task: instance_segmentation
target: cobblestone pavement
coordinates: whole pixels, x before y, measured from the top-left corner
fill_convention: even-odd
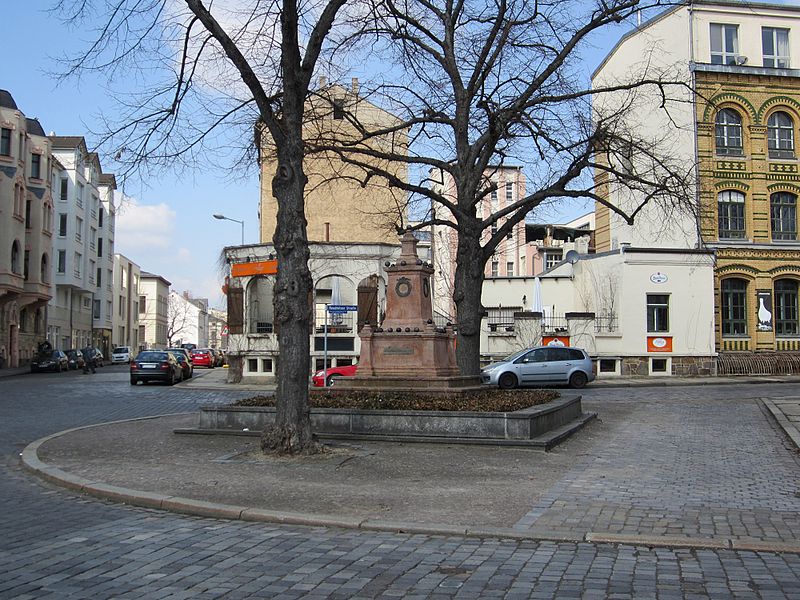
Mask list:
[[[239,394],[151,386],[130,388],[122,372],[111,367],[93,377],[70,374],[14,377],[0,382],[0,445],[4,458],[0,472],[0,598],[450,598],[800,598],[800,555],[728,550],[676,550],[612,544],[532,542],[278,526],[191,517],[100,502],[48,486],[20,471],[16,455],[32,439],[74,426],[139,416],[187,411],[204,402],[229,401]],[[662,494],[640,457],[648,448],[675,458],[676,485],[689,491],[702,480],[725,479],[718,496],[721,507],[735,479],[741,480],[739,511],[792,512],[779,480],[785,477],[795,484],[798,471],[792,453],[750,397],[791,395],[779,386],[730,386],[726,389],[634,390],[588,390],[585,396],[590,410],[605,406],[630,415],[630,427],[608,442],[608,457],[618,454],[626,467],[616,476],[633,488],[651,489],[656,506],[667,507],[682,500],[677,492]],[[579,497],[580,482],[591,483],[592,457],[587,456],[564,475],[559,496],[569,502]],[[699,460],[708,451],[730,470],[748,452],[759,455],[764,447],[778,475],[759,473],[766,459],[752,460],[728,474]],[[706,445],[681,447],[669,419],[704,437]],[[648,424],[647,404],[665,409],[659,423]],[[540,518],[551,518],[555,501],[539,501]],[[623,487],[602,501],[624,503],[630,500]],[[747,485],[752,476],[768,490],[763,493]],[[731,439],[715,449],[720,435]],[[611,494],[600,485],[592,493]],[[571,441],[559,451],[570,452]]]

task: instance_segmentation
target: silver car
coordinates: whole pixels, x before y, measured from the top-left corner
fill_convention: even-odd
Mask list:
[[[496,385],[506,390],[525,385],[540,385],[544,383],[555,383],[568,384],[574,388],[582,388],[589,382],[595,379],[591,359],[583,349],[555,346],[542,346],[523,350],[511,355],[503,360],[489,365],[481,371],[482,383]]]

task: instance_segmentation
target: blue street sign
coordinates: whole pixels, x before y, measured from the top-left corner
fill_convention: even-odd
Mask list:
[[[358,307],[354,305],[327,305],[327,312],[333,314],[344,314],[348,312],[356,312],[358,309]]]

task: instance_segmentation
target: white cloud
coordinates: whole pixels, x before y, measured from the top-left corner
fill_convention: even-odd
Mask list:
[[[176,216],[176,212],[163,202],[155,205],[145,205],[132,198],[126,197],[117,212],[116,221],[116,242],[118,247],[124,247],[126,251],[136,254],[152,248],[166,248],[170,247]]]

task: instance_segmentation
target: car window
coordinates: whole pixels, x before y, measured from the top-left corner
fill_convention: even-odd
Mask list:
[[[582,351],[577,349],[569,349],[569,359],[572,360],[583,360],[585,359],[584,355]]]
[[[136,361],[162,361],[167,360],[167,354],[162,352],[143,352],[138,355]]]
[[[570,360],[570,354],[569,349],[562,347],[552,347],[547,349],[548,361],[565,361]]]

